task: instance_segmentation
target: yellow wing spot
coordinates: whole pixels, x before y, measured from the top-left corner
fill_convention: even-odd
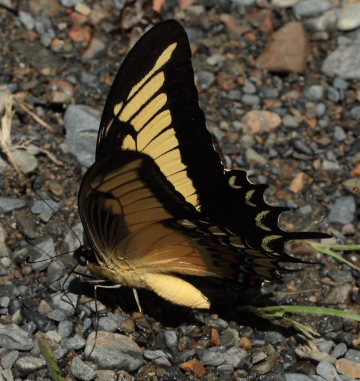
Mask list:
[[[167,95],[164,93],[160,93],[145,106],[134,118],[131,123],[134,127],[136,131],[139,131],[153,116],[157,114],[166,103],[167,101]],[[126,107],[121,114],[121,120],[128,121],[128,115],[123,113],[127,112]],[[132,112],[129,110],[129,114]]]
[[[243,243],[240,237],[236,236],[231,236],[229,240],[230,240],[230,243],[234,246],[238,248],[244,248],[246,247]]]
[[[140,89],[148,80],[154,73],[160,69],[170,60],[171,56],[177,45],[177,43],[173,43],[167,47],[162,53],[157,60],[154,66],[132,89],[129,94],[128,99]]]
[[[160,72],[148,81],[138,93],[130,100],[128,102],[121,113],[121,120],[127,121],[132,118],[135,113],[144,105],[148,102],[151,97],[161,88],[164,83],[165,79],[164,73]]]
[[[123,103],[124,102],[119,102],[121,103],[116,104],[114,107],[113,111],[115,116],[117,116],[119,113],[122,107]]]
[[[164,148],[166,148],[166,151],[178,147],[178,141],[176,138],[174,130],[170,129],[163,131],[166,127],[170,125],[172,119],[162,118],[157,126],[152,129],[148,127],[143,128],[138,135],[138,151],[149,152],[154,159],[164,153]],[[157,131],[159,130],[160,135],[157,136]]]
[[[236,178],[235,174],[234,176],[231,176],[228,183],[229,183],[230,187],[234,188],[235,189],[241,189],[242,187],[241,185],[237,185],[235,184]]]
[[[273,251],[269,245],[271,241],[282,238],[280,235],[270,235],[265,237],[264,237],[262,241],[261,247],[265,250],[269,252],[271,252],[275,255],[280,255],[280,254]]]
[[[271,211],[269,210],[265,210],[257,214],[256,219],[255,217],[256,226],[266,231],[271,231],[271,228],[267,227],[262,221],[265,216]]]
[[[130,135],[128,135],[124,138],[121,149],[126,150],[136,150],[136,143],[132,136]]]
[[[186,219],[182,220],[177,220],[177,223],[182,226],[188,228],[193,228],[193,229],[197,228],[197,225],[196,225],[192,222]]]
[[[255,192],[255,190],[250,190],[252,191],[248,191],[245,196],[245,203],[250,206],[255,207],[256,207],[256,203],[255,205],[252,201],[251,203],[251,198],[252,198]]]
[[[224,236],[227,234],[221,230],[218,226],[211,226],[208,228],[209,232],[210,232],[215,235]]]

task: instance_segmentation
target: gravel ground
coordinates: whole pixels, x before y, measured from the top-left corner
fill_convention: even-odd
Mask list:
[[[301,317],[299,321],[310,326],[320,334],[319,338],[310,340],[298,333],[284,320],[261,320],[237,310],[242,303],[306,305],[325,306],[359,313],[359,273],[329,257],[321,255],[303,243],[291,243],[289,251],[317,264],[299,272],[286,275],[284,283],[245,288],[240,293],[227,287],[218,295],[214,286],[213,309],[209,312],[196,312],[173,306],[146,292],[139,292],[147,318],[136,311],[131,291],[124,289],[116,291],[98,290],[96,303],[93,288],[73,274],[74,258],[66,254],[50,261],[47,257],[75,250],[81,244],[82,232],[76,205],[79,184],[87,166],[92,163],[100,115],[108,89],[123,57],[150,22],[171,18],[179,20],[187,29],[194,53],[193,62],[202,107],[206,115],[209,128],[219,141],[228,167],[246,168],[252,182],[272,185],[266,193],[269,203],[298,208],[282,216],[281,223],[287,230],[311,228],[333,234],[333,243],[359,243],[357,204],[360,186],[360,143],[358,122],[360,118],[360,2],[335,0],[251,0],[180,2],[167,0],[159,15],[151,11],[151,2],[55,0],[31,0],[20,2],[0,0],[0,109],[13,100],[13,112],[11,136],[4,136],[0,167],[0,380],[42,380],[50,377],[34,335],[44,331],[66,376],[80,380],[180,380],[349,381],[360,378],[360,337],[357,322],[330,317]],[[349,253],[346,258],[357,266],[360,262],[359,254]],[[102,343],[94,349],[95,330]],[[67,284],[64,293],[59,281],[62,275]],[[35,263],[26,262],[29,255]]]

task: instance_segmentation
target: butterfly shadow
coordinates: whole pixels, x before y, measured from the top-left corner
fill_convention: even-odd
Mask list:
[[[194,277],[186,277],[186,281],[192,278],[191,282],[205,294],[209,298],[211,305],[210,310],[197,310],[177,305],[167,301],[151,291],[144,289],[137,289],[141,306],[146,316],[152,320],[160,322],[163,326],[175,328],[184,324],[197,324],[201,321],[206,321],[206,317],[214,314],[227,321],[234,321],[240,325],[250,325],[253,329],[264,330],[269,330],[278,331],[280,328],[283,335],[285,330],[272,323],[268,320],[261,319],[253,314],[241,311],[237,308],[247,304],[262,306],[268,304],[266,297],[262,297],[259,284],[252,287],[233,282],[228,282],[205,279],[197,279]],[[117,288],[108,288],[96,287],[96,299],[101,303],[112,309],[120,307],[123,312],[130,314],[138,310],[132,289],[126,286]],[[71,281],[68,291],[79,295],[84,295],[91,298],[95,297],[94,285],[76,278]]]

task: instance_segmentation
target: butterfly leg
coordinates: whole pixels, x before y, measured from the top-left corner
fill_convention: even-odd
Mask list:
[[[134,296],[136,302],[140,313],[143,314],[143,312],[140,302],[138,294],[136,289],[134,288],[132,288]]]

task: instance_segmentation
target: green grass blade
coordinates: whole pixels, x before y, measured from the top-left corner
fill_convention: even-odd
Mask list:
[[[49,371],[50,377],[51,377],[53,381],[65,381],[65,380],[57,363],[57,361],[53,351],[47,340],[46,336],[42,333],[38,332],[36,335],[36,338],[39,344],[40,349],[43,356],[46,362],[47,367]]]
[[[337,251],[360,251],[360,245],[328,245],[320,244],[315,242],[309,241],[310,245],[315,249],[321,253],[332,257],[358,271],[360,271],[360,268],[344,258],[340,253],[337,253]]]

